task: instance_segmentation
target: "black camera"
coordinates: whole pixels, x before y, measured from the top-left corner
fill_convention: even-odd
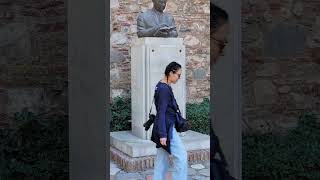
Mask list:
[[[155,119],[155,115],[153,114],[149,114],[149,119],[142,125],[145,127],[145,131],[149,130],[150,126],[154,123]]]

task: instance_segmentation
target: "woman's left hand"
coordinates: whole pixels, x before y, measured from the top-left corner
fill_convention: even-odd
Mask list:
[[[160,138],[160,143],[164,146],[168,145],[166,144],[167,138]]]

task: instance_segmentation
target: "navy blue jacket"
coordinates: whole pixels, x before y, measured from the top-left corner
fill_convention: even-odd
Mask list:
[[[170,140],[172,137],[172,129],[174,125],[176,118],[176,114],[174,110],[176,110],[177,106],[176,102],[171,86],[165,83],[159,82],[156,86],[154,96],[155,100],[154,100],[157,112],[152,132],[151,140],[156,143],[156,147],[159,148],[161,147],[171,154],[170,147]],[[160,142],[160,138],[164,138],[166,137],[167,139],[167,146],[162,146]]]

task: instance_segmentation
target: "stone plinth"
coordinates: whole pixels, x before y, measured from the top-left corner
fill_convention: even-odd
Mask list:
[[[186,96],[185,55],[185,48],[182,38],[159,38],[147,37],[138,39],[133,44],[131,48],[131,90],[132,112],[132,134],[144,140],[150,139],[152,127],[147,133],[144,129],[143,124],[148,118],[149,111],[152,101],[156,84],[164,77],[164,72],[166,67],[170,62],[175,61],[182,65],[182,75],[177,84],[172,85],[173,91],[184,117],[185,117]],[[153,103],[153,111],[155,114],[155,107]]]
[[[131,157],[142,157],[147,156],[156,155],[156,145],[150,140],[144,140],[140,138],[135,136],[129,131],[119,131],[117,132],[111,132],[110,135],[110,145],[113,147],[117,148],[117,149]],[[207,135],[203,134],[193,131],[190,130],[186,132],[184,136],[180,135],[181,139],[184,144],[187,151],[190,151],[204,149],[209,149],[210,147],[210,137]]]
[[[143,140],[133,135],[132,135],[130,131],[121,131],[117,132],[111,132],[111,139],[110,156],[113,161],[117,163],[118,166],[128,172],[145,170],[154,167],[154,164],[156,152],[155,144],[149,140]],[[208,161],[210,157],[210,137],[207,135],[192,131],[187,131],[184,136],[181,136],[181,139],[188,153],[188,160],[189,164],[190,164],[202,161]],[[172,164],[172,156],[169,156],[170,161]]]

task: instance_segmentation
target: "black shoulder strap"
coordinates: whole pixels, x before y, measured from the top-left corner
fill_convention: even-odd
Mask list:
[[[152,108],[154,101],[155,98],[153,96],[153,98],[150,109],[149,114],[150,116],[152,109]]]
[[[155,88],[154,93],[153,100],[152,101],[149,112],[149,116],[151,113],[153,104],[155,99],[156,94],[156,90]]]

